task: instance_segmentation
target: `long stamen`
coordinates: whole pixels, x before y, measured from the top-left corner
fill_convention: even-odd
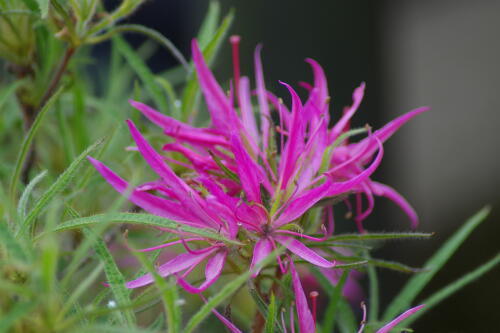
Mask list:
[[[241,37],[237,35],[234,35],[230,37],[230,42],[232,46],[232,52],[233,68],[234,82],[236,99],[239,103],[238,98],[239,100],[239,92],[240,70],[240,66],[239,49],[239,45],[241,38]]]
[[[358,331],[358,333],[362,333],[365,327],[366,323],[366,319],[367,311],[366,306],[364,302],[361,302],[361,307],[363,312],[362,319],[360,327]]]
[[[319,295],[320,294],[316,291],[311,291],[309,295],[311,300],[312,306],[312,312],[314,324],[316,327],[316,322],[317,304],[317,299]]]

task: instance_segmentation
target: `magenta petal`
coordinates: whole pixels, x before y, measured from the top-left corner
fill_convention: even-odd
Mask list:
[[[321,267],[330,268],[335,266],[335,262],[331,262],[325,259],[299,241],[294,238],[280,235],[276,235],[272,237],[278,242],[283,245],[289,250],[298,256],[307,261],[317,266]]]
[[[353,104],[346,110],[341,118],[331,130],[330,138],[330,142],[332,142],[344,131],[350,120],[359,107],[362,101],[364,94],[365,87],[365,83],[363,81],[360,86],[355,89],[352,96],[353,100]]]
[[[245,129],[250,135],[252,140],[255,144],[259,144],[259,134],[257,128],[250,95],[250,85],[248,77],[241,77],[240,81],[239,92],[239,103],[241,111],[241,115],[242,123]]]
[[[178,279],[178,284],[182,286],[186,290],[191,293],[198,293],[202,292],[212,285],[219,277],[221,273],[225,263],[227,252],[225,251],[219,251],[212,257],[208,261],[205,270],[205,274],[206,280],[199,287],[195,287],[188,283],[182,278]]]
[[[383,147],[379,140],[375,136],[374,140],[378,143],[379,151],[371,165],[359,174],[346,181],[334,183],[329,179],[323,184],[318,187],[305,192],[305,193],[292,200],[288,206],[283,211],[277,220],[272,224],[278,227],[290,222],[304,214],[307,210],[324,197],[334,196],[348,191],[370,177],[375,171],[380,164],[383,156]]]
[[[253,202],[262,203],[260,192],[260,185],[263,181],[263,172],[260,166],[253,160],[245,149],[241,140],[238,136],[234,135],[231,138],[232,149],[236,162],[237,160],[238,173],[242,187],[247,197],[248,201]]]
[[[179,272],[197,265],[202,261],[213,253],[217,248],[211,250],[202,254],[195,255],[190,253],[184,253],[177,256],[166,263],[158,267],[157,272],[161,277],[165,277]],[[154,281],[152,274],[148,273],[137,279],[130,281],[126,283],[126,287],[131,289],[141,287],[149,284]]]
[[[289,91],[292,97],[292,117],[287,141],[283,151],[279,166],[281,189],[286,189],[291,178],[294,176],[295,172],[298,168],[298,161],[303,149],[304,143],[304,126],[302,116],[303,118],[303,111],[302,104],[298,95],[288,84],[281,82]]]
[[[212,133],[208,133],[206,129],[196,128],[179,121],[171,117],[165,115],[142,103],[131,100],[128,100],[130,104],[141,112],[151,121],[163,129],[166,135],[168,135],[181,141],[185,141],[194,145],[207,146],[213,146],[218,145],[223,146],[227,146],[227,141],[223,136]]]
[[[407,201],[404,197],[391,187],[387,185],[376,182],[372,182],[371,185],[376,195],[383,196],[389,199],[397,204],[407,215],[410,219],[412,228],[414,229],[418,226],[419,220],[417,214],[413,208]]]
[[[195,65],[198,78],[209,111],[215,128],[223,130],[228,134],[235,130],[239,129],[240,125],[235,113],[231,106],[230,101],[226,96],[214,77],[204,60],[196,40],[192,40],[192,51],[193,61]]]
[[[161,155],[160,155],[153,149],[136,128],[132,121],[128,120],[127,122],[132,136],[145,160],[150,166],[173,190],[177,191],[182,204],[195,216],[206,223],[207,226],[217,228],[220,224],[207,214],[204,208],[205,204],[201,197],[180,178],[172,170],[164,161]]]
[[[428,107],[421,107],[408,112],[401,116],[394,119],[388,123],[383,127],[372,134],[377,137],[382,143],[388,139],[403,125],[417,115],[418,115],[431,109]],[[370,156],[377,148],[376,143],[371,142],[370,146],[365,155]],[[370,140],[369,136],[357,144],[363,146],[364,141]]]
[[[424,304],[417,306],[408,310],[401,314],[400,315],[377,331],[376,333],[388,333],[401,322],[412,315],[417,312],[425,306],[425,304]]]
[[[229,332],[236,333],[243,333],[242,331],[238,329],[235,325],[221,314],[214,308],[213,307],[212,311],[217,318],[231,331]],[[200,294],[200,296],[206,304],[207,301],[204,296]]]
[[[250,270],[253,270],[256,265],[270,254],[273,250],[272,242],[268,239],[266,238],[262,238],[258,241],[257,241],[254,248],[252,260],[250,266]],[[259,274],[260,270],[255,270],[252,274],[252,278],[254,278]]]
[[[308,302],[301,284],[299,276],[292,261],[290,261],[290,269],[295,297],[296,306],[300,329],[301,333],[315,333],[315,325],[313,317],[310,310],[308,306]]]
[[[174,220],[177,222],[186,224],[197,227],[205,227],[202,221],[188,212],[180,205],[172,201],[155,196],[145,192],[134,190],[129,194],[127,193],[128,183],[116,174],[101,162],[90,157],[87,157],[97,170],[115,190],[121,194],[128,194],[128,199],[135,204],[150,213],[155,215]]]

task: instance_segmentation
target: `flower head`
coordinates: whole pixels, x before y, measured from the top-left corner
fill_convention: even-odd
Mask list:
[[[374,132],[368,131],[368,136],[359,142],[349,143],[349,121],[363,98],[364,83],[354,91],[352,106],[346,109],[343,116],[333,127],[329,128],[329,98],[327,84],[323,70],[313,59],[307,59],[314,75],[314,84],[305,85],[309,92],[308,98],[304,104],[289,84],[281,82],[287,89],[292,100],[290,109],[265,88],[259,47],[255,50],[256,86],[255,92],[260,112],[255,117],[251,100],[250,80],[246,77],[240,77],[237,38],[232,38],[235,69],[234,87],[226,94],[206,64],[196,41],[192,43],[193,60],[212,124],[204,128],[195,127],[165,115],[140,102],[130,101],[132,105],[163,130],[173,140],[163,146],[163,151],[181,153],[186,160],[168,160],[191,170],[187,177],[179,177],[167,163],[167,157],[154,150],[131,121],[127,121],[130,131],[139,151],[151,168],[159,176],[159,180],[136,187],[128,195],[129,200],[150,213],[174,220],[182,225],[203,229],[211,229],[229,239],[244,242],[242,246],[251,252],[251,259],[248,264],[255,278],[259,273],[255,266],[266,257],[280,244],[289,251],[276,259],[283,273],[291,273],[301,331],[312,332],[314,324],[294,263],[293,254],[311,264],[327,270],[336,264],[306,246],[303,241],[325,241],[333,231],[333,215],[331,208],[324,214],[328,217],[320,228],[324,236],[314,235],[318,230],[304,224],[303,216],[321,201],[336,197],[344,198],[353,192],[358,198],[363,194],[368,198],[369,206],[364,212],[358,207],[356,221],[362,232],[361,222],[373,209],[373,195],[386,196],[399,204],[416,224],[416,215],[404,199],[388,186],[372,181],[370,177],[380,164],[383,156],[383,143],[403,124],[427,108],[417,109],[394,120],[381,129]],[[179,284],[190,292],[201,292],[214,283],[222,272],[231,247],[223,242],[206,239],[188,233],[171,230],[180,234],[181,240],[162,245],[151,249],[156,249],[180,243],[184,244],[186,252],[161,265],[158,269],[160,276],[177,275]],[[119,193],[127,193],[128,184],[99,161],[91,160],[95,167]],[[208,261],[205,270],[206,280],[198,287],[191,286],[184,278],[204,260]],[[146,275],[126,284],[132,289],[152,282],[152,275]],[[187,244],[192,241],[203,242],[207,245],[202,250],[192,250]],[[276,118],[280,121],[277,127],[272,123]]]

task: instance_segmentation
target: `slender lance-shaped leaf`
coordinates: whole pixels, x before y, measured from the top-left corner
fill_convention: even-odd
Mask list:
[[[453,235],[427,262],[424,266],[425,271],[420,273],[409,280],[398,295],[393,300],[384,313],[383,320],[388,321],[402,311],[408,308],[415,298],[425,286],[455,252],[472,231],[486,218],[490,211],[490,207],[485,207],[473,216],[457,231]]]
[[[93,37],[88,40],[91,43],[98,43],[110,38],[118,33],[128,32],[135,33],[139,33],[144,35],[159,43],[163,47],[173,55],[186,70],[190,69],[188,63],[182,54],[175,46],[172,42],[156,30],[137,24],[123,24],[113,28],[105,33],[99,36]]]
[[[230,244],[241,245],[239,242],[227,239],[221,235],[213,232],[207,229],[202,229],[186,226],[182,226],[178,223],[155,215],[135,213],[111,213],[107,214],[101,214],[69,220],[56,227],[55,231],[59,231],[78,228],[95,224],[115,222],[124,223],[128,223],[160,227],[187,232],[212,239],[222,241]]]
[[[77,157],[70,165],[57,179],[35,204],[33,208],[24,221],[18,233],[23,235],[35,220],[43,211],[51,200],[59,193],[67,187],[67,186],[74,177],[79,169],[80,165],[90,153],[98,147],[102,143],[101,139],[88,148]]]
[[[158,108],[164,112],[168,112],[168,105],[161,86],[157,84],[154,74],[150,70],[147,65],[143,61],[123,38],[116,36],[113,39],[117,49],[127,61],[137,74],[141,80],[144,84]]]
[[[19,80],[7,86],[7,87],[0,92],[0,110],[1,110],[3,106],[21,85],[25,83],[25,80]]]
[[[160,276],[151,263],[142,252],[134,252],[134,255],[138,258],[142,265],[146,268],[147,272],[152,274],[155,284],[160,292],[160,295],[164,306],[167,319],[167,333],[176,333],[180,331],[181,317],[180,307],[176,304],[178,297],[177,288],[175,283],[165,281],[165,279]]]
[[[130,290],[126,288],[125,279],[118,268],[114,259],[102,239],[98,237],[89,229],[85,227],[84,232],[87,237],[95,238],[96,240],[94,249],[104,265],[104,269],[107,279],[107,281],[110,287],[118,305],[125,305],[130,304]],[[128,326],[133,326],[135,322],[135,317],[134,312],[130,309],[125,309],[119,313],[123,314],[124,323],[128,324]]]
[[[496,256],[484,264],[477,268],[473,271],[468,273],[459,279],[453,282],[447,286],[432,295],[428,298],[421,302],[426,305],[422,310],[416,313],[403,322],[403,326],[408,326],[412,324],[415,320],[445,299],[464,287],[468,284],[476,280],[498,265],[500,262],[500,254],[497,254]]]
[[[34,188],[43,178],[47,173],[47,170],[45,170],[39,174],[28,184],[26,188],[23,192],[19,201],[18,208],[17,207],[18,215],[21,219],[24,219],[26,215],[26,212],[29,198]]]
[[[265,333],[274,333],[275,331],[275,326],[277,311],[276,301],[275,298],[274,293],[271,293],[270,302],[266,319],[265,329]]]
[[[16,303],[8,313],[2,314],[2,318],[0,318],[0,333],[5,333],[10,332],[10,329],[16,322],[18,320],[29,313],[36,305],[36,303],[29,301],[24,302],[20,302]]]
[[[0,220],[0,242],[5,248],[7,254],[11,257],[18,260],[23,261],[27,260],[28,256],[25,250],[22,246],[20,242],[14,236],[6,223]]]
[[[194,108],[196,109],[199,99],[199,85],[197,79],[196,73],[193,71],[190,76],[182,95],[182,111],[183,121],[187,121],[189,117],[193,115]],[[222,23],[213,37],[206,47],[202,47],[202,53],[205,60],[210,67],[220,46],[225,37],[234,17],[234,12],[230,11],[228,15],[224,19]]]
[[[65,87],[61,86],[52,96],[43,107],[37,116],[31,127],[26,135],[19,151],[14,170],[12,177],[12,181],[10,187],[10,197],[13,203],[15,200],[17,186],[24,163],[31,145],[35,136],[47,113],[63,91]]]
[[[337,241],[357,240],[361,241],[368,240],[392,240],[414,238],[418,239],[423,238],[427,238],[432,237],[435,233],[418,233],[412,232],[410,233],[379,233],[357,234],[343,234],[331,237],[329,240],[334,242]]]
[[[47,17],[49,8],[49,0],[36,0],[38,4],[42,18],[44,18],[45,19]]]
[[[347,280],[349,274],[349,270],[347,269],[343,271],[335,287],[333,289],[331,283],[318,269],[314,267],[312,271],[315,277],[316,277],[322,288],[324,290],[328,293],[329,302],[327,307],[325,311],[323,322],[321,327],[321,331],[326,333],[329,332],[333,332],[334,324],[337,317],[337,312],[339,308],[339,303],[342,296],[342,291]]]
[[[250,270],[240,275],[227,284],[216,294],[212,297],[202,306],[198,312],[193,315],[187,324],[183,332],[186,333],[190,333],[210,314],[212,310],[239,289],[250,277],[253,272]],[[256,265],[254,269],[258,270],[267,265],[271,262],[284,251],[284,247],[280,247],[272,252],[264,259]]]
[[[205,47],[210,41],[213,35],[216,31],[220,16],[220,5],[218,1],[211,1],[209,5],[208,11],[203,21],[200,29],[198,33],[197,37],[200,47]]]
[[[368,265],[367,269],[369,281],[369,306],[368,317],[370,322],[377,321],[379,310],[379,286],[376,268],[375,265]],[[366,258],[370,259],[370,255],[368,251],[364,251]]]

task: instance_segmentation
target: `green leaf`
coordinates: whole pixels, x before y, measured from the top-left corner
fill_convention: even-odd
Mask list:
[[[10,328],[16,323],[16,321],[20,319],[29,313],[37,304],[31,301],[27,301],[25,302],[21,302],[15,303],[11,310],[7,314],[2,314],[2,318],[0,318],[0,333],[4,333],[10,332]]]
[[[26,6],[29,10],[33,11],[38,12],[40,11],[39,4],[38,6],[37,0],[22,0],[22,1]]]
[[[421,309],[421,310],[414,314],[406,320],[402,322],[402,325],[410,325],[421,316],[428,311],[441,302],[445,299],[479,278],[486,273],[492,269],[500,263],[500,254],[497,254],[496,256],[484,264],[477,268],[473,271],[468,273],[459,279],[453,282],[447,286],[432,295],[420,303],[425,304],[425,307]]]
[[[165,113],[168,111],[168,105],[161,86],[156,83],[155,77],[148,67],[144,62],[136,53],[124,39],[116,35],[113,39],[117,49],[127,61],[134,70],[141,80],[159,109]]]
[[[181,319],[180,307],[176,304],[178,299],[178,294],[176,285],[173,281],[168,282],[162,277],[158,273],[150,261],[140,252],[134,252],[135,255],[146,269],[148,273],[152,274],[155,284],[159,291],[164,307],[167,318],[167,333],[176,333],[180,331]]]
[[[94,248],[98,256],[104,265],[104,269],[109,285],[118,305],[126,305],[130,304],[130,291],[125,284],[125,279],[118,268],[114,259],[107,248],[103,240],[95,235],[90,229],[86,228],[85,227],[84,232],[86,236],[96,239]],[[124,324],[125,323],[129,326],[133,326],[135,323],[135,317],[134,312],[129,308],[119,312],[123,315]]]
[[[115,222],[124,223],[130,223],[156,227],[160,227],[177,230],[194,234],[204,237],[225,242],[230,244],[241,245],[239,242],[227,239],[218,233],[215,233],[208,229],[202,229],[186,226],[182,226],[177,222],[153,215],[137,213],[110,213],[106,214],[101,214],[69,220],[56,227],[55,231],[59,231],[78,228],[95,224]]]
[[[369,304],[368,319],[370,322],[377,321],[379,310],[379,286],[376,268],[375,265],[368,265],[367,269],[369,281]],[[365,256],[367,259],[371,259],[368,251],[365,251]]]
[[[213,309],[234,293],[250,278],[252,272],[250,270],[240,275],[228,283],[216,294],[207,300],[207,302],[202,306],[198,312],[194,314],[188,322],[183,332],[188,333],[192,332],[211,312]],[[267,265],[275,259],[277,255],[280,255],[284,250],[283,246],[272,252],[264,259],[256,265],[255,270],[261,269]]]
[[[47,113],[52,107],[54,103],[59,97],[64,90],[64,86],[58,89],[46,103],[38,114],[27,134],[24,139],[19,152],[12,177],[12,181],[10,187],[10,197],[13,203],[15,200],[17,186],[24,163],[29,150],[35,136]]]
[[[22,261],[26,261],[28,257],[27,253],[18,239],[16,239],[6,223],[0,220],[0,243],[5,249],[6,253],[10,255],[13,258]]]
[[[182,111],[183,121],[187,121],[189,117],[193,116],[195,110],[199,101],[199,85],[197,79],[196,73],[192,71],[182,95]],[[217,31],[209,43],[202,49],[202,53],[206,62],[210,67],[222,43],[225,39],[228,30],[234,18],[234,12],[230,11],[228,15],[224,19]]]
[[[354,314],[351,307],[347,301],[342,297],[340,297],[339,302],[338,321],[338,325],[342,333],[348,333],[357,332],[358,328],[358,323],[355,318]]]
[[[75,176],[81,164],[91,152],[95,150],[103,141],[99,140],[79,155],[61,175],[57,179],[43,195],[39,199],[34,205],[34,206],[24,221],[18,233],[23,235],[36,219],[43,211],[51,200],[59,193],[66,188],[71,181]]]
[[[16,91],[24,82],[25,84],[25,80],[18,80],[11,84],[10,84],[4,89],[0,92],[0,110],[1,110],[3,106]]]
[[[424,271],[413,277],[407,282],[399,294],[393,300],[387,308],[383,316],[383,321],[389,321],[399,313],[408,308],[416,297],[432,278],[441,268],[455,252],[458,248],[469,235],[488,215],[490,211],[490,207],[485,207],[473,216],[457,231],[453,235],[424,265]]]
[[[331,237],[327,242],[345,241],[350,240],[348,241],[354,240],[358,241],[371,240],[390,240],[403,239],[414,238],[419,239],[432,237],[435,233],[420,233],[412,232],[410,233],[379,233],[357,234],[343,234]],[[336,244],[332,243],[332,247]]]
[[[342,290],[345,284],[349,274],[349,270],[344,270],[337,283],[335,286],[322,274],[320,270],[315,267],[312,270],[313,275],[317,278],[317,280],[320,284],[323,290],[328,293],[328,297],[329,301],[328,305],[326,309],[322,325],[322,332],[333,332],[335,321],[338,316],[337,313],[338,312],[340,299],[342,298]]]
[[[17,207],[18,216],[22,219],[24,219],[26,215],[27,205],[28,205],[28,201],[34,188],[43,178],[47,173],[47,169],[39,174],[34,178],[30,182],[27,186],[23,192],[19,201],[18,208]]]
[[[38,4],[38,5],[42,18],[46,18],[48,14],[49,4],[49,0],[36,0]]]
[[[201,48],[204,48],[209,42],[216,31],[220,16],[220,5],[218,1],[211,1],[209,5],[208,11],[203,21],[197,36],[197,40],[199,43]]]
[[[138,33],[142,34],[159,43],[163,47],[178,60],[181,65],[187,70],[189,69],[189,64],[181,53],[170,40],[157,31],[153,29],[137,24],[122,24],[115,27],[103,34],[89,39],[88,42],[93,43],[98,43],[108,39],[118,33],[127,32]]]
[[[270,302],[266,319],[265,329],[265,333],[272,333],[276,332],[275,330],[275,326],[277,311],[276,303],[274,293],[271,293]]]

